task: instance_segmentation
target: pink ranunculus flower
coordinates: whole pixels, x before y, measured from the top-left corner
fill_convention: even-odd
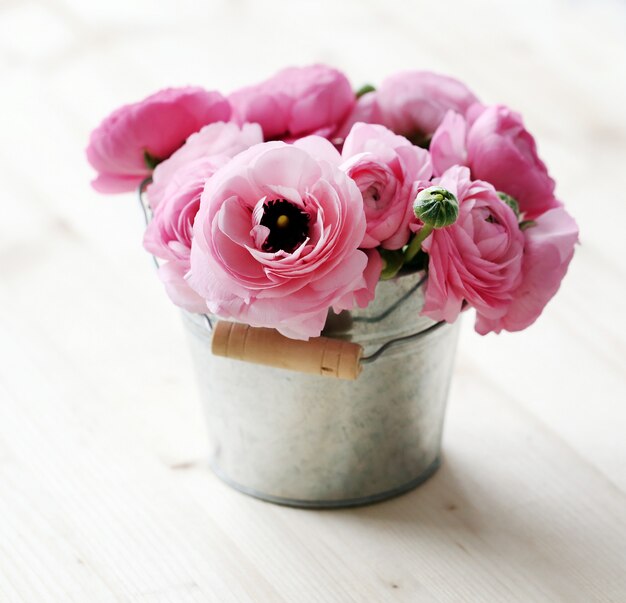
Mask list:
[[[482,334],[492,331],[499,333],[502,329],[509,331],[519,331],[531,325],[539,316],[550,299],[556,294],[565,275],[574,252],[574,247],[578,240],[578,228],[576,222],[563,208],[559,207],[547,211],[536,219],[536,224],[524,230],[525,243],[522,267],[522,282],[513,292],[513,298],[504,316],[490,319],[484,316],[478,316],[476,330]]]
[[[428,141],[443,119],[447,111],[451,109],[462,114],[473,104],[478,101],[475,95],[462,83],[454,78],[426,71],[404,71],[388,77],[374,94],[376,102],[382,114],[382,123],[398,134],[402,134],[413,141],[422,143]]]
[[[522,279],[522,262],[524,238],[514,211],[500,199],[495,190],[488,182],[471,181],[468,167],[455,166],[446,171],[435,183],[453,193],[459,201],[459,214],[456,222],[449,226],[435,230],[425,240],[422,246],[429,256],[428,276],[423,314],[435,320],[455,321],[465,302],[475,308],[479,319],[483,317],[493,320],[504,316]]]
[[[365,252],[367,256],[368,262],[363,274],[364,282],[362,286],[354,291],[354,300],[358,306],[363,308],[368,306],[370,302],[374,300],[376,287],[381,275],[384,265],[383,259],[377,249],[367,249]],[[343,305],[347,307],[351,305],[351,301],[348,296]]]
[[[202,313],[207,312],[206,302],[188,284],[185,278],[190,270],[190,257],[193,226],[200,204],[200,199],[207,180],[221,167],[229,161],[227,154],[196,158],[188,163],[180,165],[174,173],[170,174],[159,203],[147,228],[144,237],[144,246],[147,251],[164,261],[159,268],[159,275],[171,300],[178,306],[192,312]]]
[[[120,107],[110,115],[92,132],[86,153],[89,161],[98,173],[92,184],[97,191],[104,193],[118,193],[132,191],[152,172],[145,159],[145,152],[155,161],[164,160],[183,144],[189,135],[201,129],[204,125],[217,121],[226,121],[230,119],[231,109],[227,100],[219,92],[211,92],[195,87],[164,89],[139,102]]]
[[[291,140],[313,134],[330,138],[355,104],[355,95],[346,76],[339,71],[324,65],[312,65],[305,67],[291,67],[282,70],[264,82],[235,91],[228,97],[233,109],[233,119],[239,123],[255,122],[261,125],[266,140],[276,139]]]
[[[366,307],[374,298],[376,286],[379,280],[384,264],[380,253],[375,249],[364,249],[368,259],[367,266],[363,274],[365,282],[361,288],[346,294],[344,302],[340,302],[337,306],[344,305],[349,308],[353,305],[351,300],[353,297],[359,307]],[[297,140],[291,144],[295,147],[305,150],[315,160],[328,162],[332,165],[341,167],[343,162],[342,157],[333,144],[329,144],[328,140],[315,135],[311,135]],[[363,242],[358,247],[364,247]]]
[[[147,189],[147,198],[154,211],[164,198],[166,189],[174,176],[180,168],[201,158],[220,156],[229,158],[250,147],[263,141],[262,131],[259,125],[246,123],[241,126],[231,122],[216,122],[203,127],[200,131],[191,135],[184,144],[166,160],[156,166],[152,178],[152,182]]]
[[[537,153],[535,140],[525,127],[519,114],[502,105],[484,107],[475,104],[468,113],[468,119],[452,110],[448,113],[433,136],[430,148],[436,175],[440,174],[453,165],[468,165],[473,178],[489,181],[498,190],[506,193],[517,200],[525,218],[532,219],[546,211],[561,205],[554,195],[555,184]]]
[[[361,122],[371,124],[382,124],[383,120],[382,113],[378,104],[376,92],[372,91],[365,94],[358,99],[350,112],[333,136],[333,142],[339,145],[343,144],[351,129],[356,123]]]
[[[288,337],[306,339],[320,334],[331,306],[337,311],[351,308],[368,286],[368,256],[358,248],[365,233],[365,218],[361,195],[355,183],[331,161],[315,158],[304,148],[277,141],[256,145],[236,156],[209,180],[202,195],[200,209],[194,224],[189,282],[196,292],[206,299],[210,311],[224,318],[231,318],[255,326],[273,327]],[[318,144],[332,145],[320,138]]]
[[[360,247],[369,248],[381,246],[387,249],[399,249],[407,243],[410,235],[409,224],[411,220],[414,186],[417,181],[428,181],[433,173],[428,151],[411,144],[405,137],[395,134],[384,126],[361,123],[356,123],[345,140],[342,153],[345,163],[341,166],[356,183],[362,194],[367,224],[366,233]]]

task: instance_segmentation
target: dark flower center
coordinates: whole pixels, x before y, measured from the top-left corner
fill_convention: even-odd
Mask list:
[[[284,199],[270,200],[264,204],[264,212],[260,224],[267,227],[270,232],[263,246],[263,251],[274,252],[281,250],[291,254],[307,237],[308,233],[309,218],[308,214],[292,203]]]

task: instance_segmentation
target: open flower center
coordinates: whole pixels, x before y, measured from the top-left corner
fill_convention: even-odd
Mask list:
[[[264,213],[259,223],[269,229],[269,234],[263,245],[263,250],[269,252],[276,252],[280,250],[291,253],[308,237],[309,215],[296,205],[284,199],[270,200],[264,204]]]
[[[376,186],[369,186],[363,195],[366,203],[368,202],[375,207],[376,207],[379,202],[381,198],[381,194]]]

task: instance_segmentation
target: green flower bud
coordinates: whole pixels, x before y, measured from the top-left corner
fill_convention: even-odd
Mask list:
[[[413,204],[413,210],[417,218],[421,220],[424,224],[436,228],[442,228],[450,225],[454,223],[458,216],[459,206],[458,201],[454,194],[444,188],[437,186],[432,186],[421,191],[417,196]]]
[[[503,192],[499,191],[497,193],[500,199],[512,209],[517,217],[519,218],[520,214],[519,204],[516,199],[509,195]]]

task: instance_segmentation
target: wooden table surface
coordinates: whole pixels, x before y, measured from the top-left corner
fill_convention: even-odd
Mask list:
[[[533,602],[626,602],[626,318],[625,305],[626,199],[626,8],[620,1],[532,1],[521,3],[344,1],[254,2],[2,0],[0,14],[0,603],[201,602]],[[269,74],[286,62],[301,64],[318,60],[332,63],[349,72],[356,86],[402,68],[428,68],[460,76],[487,102],[504,102],[522,111],[558,184],[558,192],[581,225],[581,243],[560,293],[536,325],[524,333],[480,338],[465,319],[446,423],[443,467],[428,483],[403,497],[367,508],[318,512],[276,507],[233,492],[210,473],[202,413],[179,315],[167,299],[141,247],[142,221],[133,196],[100,197],[88,187],[91,173],[83,154],[90,129],[113,108],[165,86],[195,83],[226,91]]]

